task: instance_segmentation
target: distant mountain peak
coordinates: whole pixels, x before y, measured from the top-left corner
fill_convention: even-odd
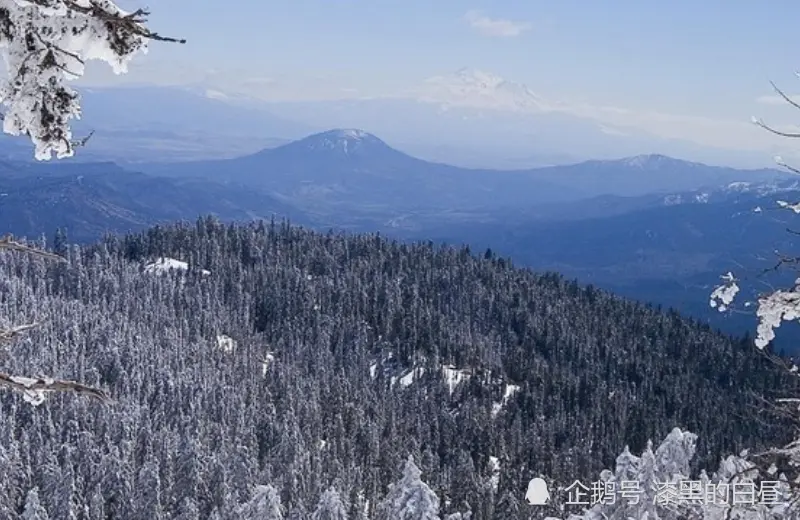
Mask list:
[[[373,135],[359,129],[334,129],[329,131],[323,132],[310,137],[319,137],[334,138],[346,140],[356,141],[364,139],[378,139]]]
[[[469,67],[463,67],[457,70],[452,76],[463,82],[486,88],[495,88],[506,82],[503,78],[493,74]]]
[[[311,135],[283,146],[287,150],[300,150],[304,153],[321,154],[332,157],[349,157],[371,155],[384,155],[389,151],[394,152],[396,151],[375,135],[360,129],[348,128],[338,128]]]
[[[413,97],[420,101],[438,103],[449,106],[460,106],[473,108],[532,113],[551,110],[549,104],[524,84],[509,81],[495,74],[470,67],[464,67],[450,74],[431,77],[424,81],[422,85],[412,92]]]
[[[699,165],[699,163],[690,162],[659,154],[644,154],[618,160],[621,163],[631,167],[644,168],[650,169],[674,166],[678,164],[685,166]]]

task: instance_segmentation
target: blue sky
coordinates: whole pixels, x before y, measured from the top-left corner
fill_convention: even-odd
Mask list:
[[[792,94],[800,92],[800,82],[793,73],[800,68],[796,24],[800,22],[800,3],[783,0],[756,2],[741,0],[616,0],[502,1],[471,3],[443,0],[286,0],[228,0],[224,2],[164,0],[153,4],[150,28],[164,34],[188,38],[186,46],[153,43],[149,54],[135,62],[128,77],[112,80],[163,83],[208,83],[217,86],[238,86],[267,98],[306,97],[341,97],[344,91],[375,96],[417,84],[426,78],[469,66],[524,84],[546,99],[626,109],[635,112],[653,111],[675,117],[692,116],[742,124],[740,142],[750,139],[743,128],[754,114],[780,126],[800,121],[800,114],[779,104],[757,103],[757,98],[771,95],[770,78]],[[94,68],[94,82],[103,83],[112,75]],[[118,1],[123,8],[143,7],[138,0]],[[695,131],[707,134],[716,131],[705,127]]]
[[[603,1],[569,0],[550,2],[532,0],[478,4],[452,1],[337,0],[232,0],[206,3],[186,0],[163,0],[152,7],[151,28],[188,38],[187,46],[153,45],[146,62],[179,62],[198,70],[250,69],[254,77],[331,75],[364,88],[398,82],[418,80],[465,66],[475,67],[524,83],[543,94],[578,96],[594,101],[654,104],[666,107],[696,103],[726,106],[769,93],[768,78],[789,81],[798,64],[796,25],[800,20],[800,3],[778,0],[763,3],[740,0]],[[517,34],[494,30],[502,20],[521,27]],[[129,0],[120,4],[126,7],[140,6],[139,2]],[[465,17],[470,10],[479,13],[474,18]]]

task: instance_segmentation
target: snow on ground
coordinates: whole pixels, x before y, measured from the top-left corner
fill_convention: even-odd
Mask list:
[[[444,365],[442,368],[442,372],[451,395],[459,384],[469,379],[470,375],[469,371],[464,369],[457,369],[451,365]]]
[[[443,365],[441,369],[444,380],[448,387],[450,394],[452,394],[458,385],[470,378],[471,374],[468,369],[458,369],[451,365]],[[415,380],[423,375],[425,371],[423,367],[405,371],[400,377],[394,376],[390,377],[390,385],[393,386],[397,383],[404,387],[411,385]],[[370,376],[373,380],[377,378],[378,372],[381,368],[382,363],[376,361],[369,365]],[[391,361],[392,357],[390,353],[383,361]]]
[[[390,385],[393,386],[397,381],[402,387],[407,387],[413,383],[415,379],[424,375],[424,368],[416,368],[409,371],[406,374],[399,378],[397,377],[392,377],[390,380]]]
[[[162,257],[157,260],[146,265],[145,268],[145,272],[150,273],[162,274],[170,271],[171,269],[185,271],[189,269],[189,264],[186,262],[166,257]],[[210,271],[203,269],[201,271],[203,275],[211,275]]]
[[[230,337],[226,335],[218,335],[216,338],[217,346],[222,350],[227,353],[232,353],[236,346],[236,342]]]
[[[500,463],[498,458],[490,455],[489,460],[490,469],[493,475],[490,478],[490,482],[492,489],[496,492],[499,486],[500,472]]]
[[[494,403],[492,407],[492,415],[495,416],[499,413],[511,397],[517,393],[520,389],[519,385],[506,384],[502,402],[498,403]]]
[[[273,352],[268,352],[265,356],[265,357],[262,361],[262,375],[265,376],[267,372],[270,365],[274,362],[275,358],[275,357]]]

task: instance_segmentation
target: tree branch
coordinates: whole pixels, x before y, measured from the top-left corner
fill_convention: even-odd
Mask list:
[[[48,378],[29,378],[16,376],[0,373],[0,386],[4,386],[30,394],[37,394],[43,392],[69,392],[86,395],[105,402],[109,402],[110,400],[106,393],[98,389],[72,381],[60,380],[56,380]]]
[[[0,328],[0,343],[3,343],[11,341],[15,339],[23,333],[38,326],[38,323],[35,322],[30,324],[15,326],[8,328]]]
[[[69,10],[83,14],[89,15],[95,18],[105,21],[116,29],[140,36],[152,40],[185,44],[187,40],[161,36],[157,33],[151,31],[144,26],[150,13],[144,9],[140,9],[125,15],[109,12],[92,0],[89,6],[82,5],[73,0],[64,0],[64,3]],[[47,0],[28,0],[32,3],[44,7],[49,7]]]
[[[10,375],[0,372],[0,385],[24,392],[26,400],[35,405],[41,404],[44,399],[44,394],[52,392],[69,392],[89,396],[104,402],[110,402],[109,398],[105,392],[96,388],[72,381],[47,378],[32,378]],[[12,234],[8,234],[0,239],[0,249],[22,252],[61,262],[67,262],[65,258],[21,243],[13,240]],[[38,323],[33,323],[7,328],[0,328],[0,343],[11,341],[17,338],[20,334],[36,327]]]
[[[8,250],[21,252],[30,254],[44,258],[54,260],[60,262],[67,262],[66,258],[43,250],[28,246],[17,241],[13,240],[12,234],[8,234],[1,238],[0,239],[0,249],[4,249]]]

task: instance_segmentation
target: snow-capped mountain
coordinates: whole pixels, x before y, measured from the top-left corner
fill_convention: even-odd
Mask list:
[[[673,169],[679,166],[681,169],[700,168],[706,168],[707,166],[701,163],[686,161],[659,154],[646,154],[620,159],[618,163],[631,168],[638,168],[649,171],[660,170],[668,170]]]
[[[419,87],[410,90],[408,94],[418,101],[442,104],[441,108],[445,110],[452,106],[458,106],[525,113],[540,113],[554,110],[552,106],[524,84],[508,81],[494,74],[470,68],[463,68],[451,74],[429,78]]]
[[[330,158],[339,157],[350,157],[365,156],[371,154],[391,154],[396,155],[395,151],[379,138],[372,134],[358,129],[334,129],[324,132],[315,134],[275,149],[268,150],[262,153],[274,154],[279,153],[286,153],[290,154],[301,153],[316,155],[322,154]]]
[[[652,153],[690,158],[703,162],[730,162],[735,152],[700,149],[693,143],[659,137],[629,126],[619,127],[612,122],[598,119],[597,114],[583,106],[575,106],[564,100],[548,99],[529,86],[480,69],[463,68],[454,72],[430,77],[414,85],[381,95],[332,100],[280,102],[267,102],[266,109],[277,116],[320,128],[367,128],[416,155],[432,161],[479,167],[505,168],[514,163],[524,167],[539,166],[590,159],[606,159]],[[570,158],[565,161],[552,161],[553,156]]]

